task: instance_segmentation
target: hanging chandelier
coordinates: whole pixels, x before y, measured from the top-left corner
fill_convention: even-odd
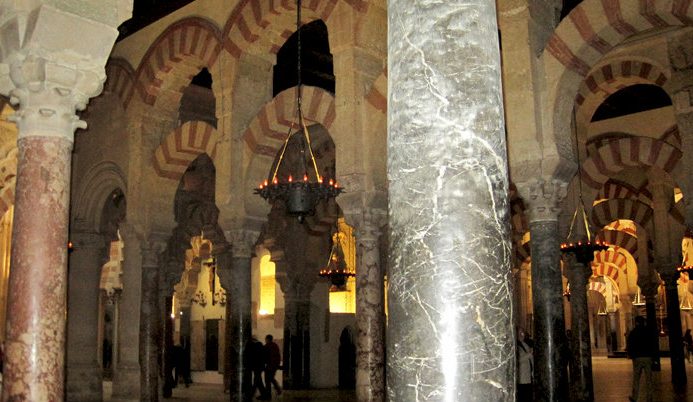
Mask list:
[[[582,193],[582,173],[580,157],[579,145],[577,137],[577,132],[575,132],[575,147],[577,153],[578,171],[578,204],[572,218],[568,234],[565,242],[560,245],[561,253],[565,255],[569,254],[573,254],[579,263],[589,267],[594,259],[594,253],[608,249],[609,247],[605,242],[599,241],[592,241]],[[580,214],[581,219],[580,223],[584,225],[585,238],[581,236],[575,240],[571,241],[578,214]]]
[[[301,43],[301,0],[297,0],[297,76],[296,99],[296,112],[295,121],[291,123],[277,162],[268,178],[254,192],[272,204],[279,201],[284,203],[288,214],[297,217],[299,222],[303,222],[305,217],[314,214],[316,206],[320,201],[326,201],[337,196],[343,191],[334,178],[326,178],[320,175],[311,144],[309,131],[306,126],[302,110]],[[279,177],[279,171],[285,156],[289,142],[294,136],[298,136],[299,159],[302,170],[297,172],[296,177],[291,172],[285,177]]]
[[[341,237],[345,235],[339,231],[336,231],[332,237],[332,245],[329,257],[325,268],[319,272],[319,276],[330,280],[331,286],[329,292],[338,292],[347,291],[346,285],[348,278],[356,276],[355,272],[348,267],[346,263],[341,245]]]

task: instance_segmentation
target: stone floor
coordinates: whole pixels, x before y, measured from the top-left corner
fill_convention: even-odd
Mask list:
[[[595,402],[627,402],[631,387],[631,364],[629,359],[611,359],[603,357],[595,357],[593,361],[593,369],[595,381]],[[688,384],[685,394],[675,395],[671,385],[670,363],[668,359],[662,359],[662,371],[654,374],[655,390],[655,402],[684,402],[693,401],[693,364],[686,364],[688,379]],[[173,398],[166,400],[175,401],[198,402],[225,402],[229,400],[228,394],[223,394],[221,385],[213,384],[193,384],[189,388],[179,387],[174,390]],[[354,393],[335,390],[312,390],[308,391],[286,391],[279,397],[273,399],[282,402],[346,402],[355,401]],[[108,398],[110,394],[110,383],[105,383],[104,391],[107,401],[117,402]],[[644,402],[644,397],[639,400]]]

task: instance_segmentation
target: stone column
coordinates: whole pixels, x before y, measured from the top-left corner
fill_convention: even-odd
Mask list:
[[[102,371],[99,365],[98,325],[99,321],[100,276],[102,263],[106,254],[104,238],[97,233],[74,232],[69,236],[74,247],[69,256],[68,288],[67,349],[67,363],[66,396],[69,401],[78,401],[90,402],[102,400]]]
[[[76,115],[76,111],[84,109],[89,98],[100,94],[105,77],[104,65],[118,33],[115,27],[126,17],[123,8],[125,1],[107,0],[101,13],[93,13],[89,6],[71,8],[61,3],[48,5],[41,1],[27,2],[3,2],[0,18],[0,36],[3,42],[0,54],[0,94],[10,97],[10,102],[20,107],[13,117],[18,127],[18,147],[14,223],[7,309],[7,324],[2,401],[63,401],[64,395],[67,253],[71,154],[75,129],[87,127]]]
[[[572,254],[567,260],[565,271],[569,280],[571,293],[570,295],[572,344],[570,349],[573,353],[570,365],[571,401],[594,401],[594,396],[592,370],[591,351],[587,296],[587,285],[592,273],[591,266],[586,266],[576,261]]]
[[[618,350],[618,337],[617,335],[619,330],[618,319],[616,310],[607,311],[608,315],[608,344],[610,347],[609,351],[611,355],[615,355]]]
[[[685,389],[687,379],[683,346],[681,321],[680,310],[680,304],[678,294],[678,284],[679,272],[670,272],[659,273],[665,283],[667,311],[667,324],[669,332],[669,340],[670,356],[672,372],[672,383],[675,389],[679,391]]]
[[[522,194],[529,211],[529,218],[532,264],[532,291],[534,322],[534,394],[537,401],[562,401],[568,391],[566,352],[568,348],[565,331],[560,252],[558,221],[559,203],[566,195],[566,184],[556,180],[550,181],[536,180],[529,183],[518,184],[518,188]]]
[[[646,318],[647,325],[650,333],[650,343],[651,341],[654,352],[653,365],[653,371],[661,371],[660,353],[659,346],[659,332],[656,309],[657,295],[657,285],[653,283],[646,286],[640,285],[642,294],[645,298]]]
[[[384,277],[381,261],[379,245],[381,229],[385,222],[386,211],[370,210],[355,216],[351,220],[355,225],[355,234],[357,246],[356,307],[357,346],[356,393],[357,401],[383,401],[385,396],[384,361],[384,338],[385,326],[384,303]]]
[[[393,0],[388,2],[388,66],[390,85],[388,109],[388,156],[390,252],[389,289],[389,324],[387,330],[387,386],[389,399],[403,402],[419,400],[472,401],[486,400],[509,401],[514,399],[514,341],[511,308],[510,265],[511,253],[506,152],[500,81],[500,66],[495,0],[467,0],[454,2]]]
[[[232,352],[228,357],[231,363],[230,380],[230,400],[240,402],[244,400],[244,385],[250,380],[248,371],[243,362],[243,353],[246,345],[251,337],[252,330],[251,311],[252,307],[251,300],[251,259],[253,251],[253,246],[258,236],[256,232],[245,230],[234,230],[226,233],[226,238],[230,238],[232,242],[232,256],[227,253],[216,256],[223,288],[227,290],[227,310],[229,310],[226,323],[229,327],[226,334],[228,335],[227,341]]]
[[[123,273],[121,277],[123,286],[118,303],[118,309],[124,313],[119,315],[118,323],[113,327],[119,341],[116,346],[114,341],[114,355],[116,363],[113,373],[113,397],[126,400],[139,400],[141,395],[140,351],[140,318],[141,301],[143,260],[141,239],[135,231],[132,225],[126,223],[120,225],[120,232],[124,245]]]
[[[284,293],[285,301],[284,340],[283,360],[284,364],[283,374],[283,381],[286,389],[307,389],[310,385],[310,305],[309,292],[305,292],[298,289],[294,288]]]
[[[159,294],[159,281],[160,257],[164,247],[164,243],[154,241],[150,239],[142,244],[142,279],[140,312],[139,359],[141,370],[140,384],[141,400],[152,402],[158,401],[160,341],[161,337],[161,310]]]

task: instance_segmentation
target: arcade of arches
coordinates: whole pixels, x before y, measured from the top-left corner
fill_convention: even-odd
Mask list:
[[[524,328],[533,336],[536,401],[594,400],[591,356],[625,357],[625,341],[637,315],[645,317],[675,390],[685,392],[687,382],[682,334],[693,327],[693,284],[684,268],[693,265],[693,6],[690,0],[469,0],[450,2],[399,0],[303,0],[303,105],[318,171],[347,189],[336,200],[322,201],[303,223],[287,215],[282,204],[268,204],[252,193],[274,167],[296,111],[296,1],[194,0],[118,40],[118,28],[133,12],[132,0],[35,1],[0,2],[0,339],[5,352],[2,401],[103,401],[103,381],[112,381],[113,400],[154,401],[174,395],[174,351],[185,351],[194,381],[213,381],[233,402],[247,399],[246,343],[271,333],[282,351],[283,369],[276,376],[286,389],[354,388],[356,401],[481,400],[512,401],[515,397],[515,328]],[[346,266],[357,275],[337,290],[318,276],[337,242]],[[588,238],[608,245],[588,265],[560,255],[560,243]],[[301,165],[299,144],[290,140],[278,176],[288,176]]]

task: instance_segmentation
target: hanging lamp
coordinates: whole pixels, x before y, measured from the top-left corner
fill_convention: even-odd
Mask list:
[[[330,292],[338,292],[347,291],[346,285],[348,278],[356,276],[355,272],[348,267],[346,263],[341,245],[341,237],[345,235],[341,231],[336,231],[332,236],[332,246],[328,260],[324,269],[320,270],[319,275],[321,277],[329,279],[331,284]]]
[[[578,169],[578,204],[572,218],[568,234],[565,242],[559,246],[563,255],[573,254],[578,262],[589,267],[594,259],[594,253],[600,251],[606,250],[610,247],[604,242],[598,240],[592,241],[582,193],[582,170],[581,166],[579,145],[577,137],[577,131],[575,131],[575,147],[577,155]],[[578,214],[580,215],[580,224],[584,225],[585,237],[579,236],[571,241]]]
[[[301,41],[301,0],[297,0],[297,17],[296,21],[297,35],[297,76],[296,99],[296,112],[295,121],[291,123],[277,162],[267,179],[254,192],[272,204],[278,201],[284,202],[288,215],[296,216],[299,222],[303,222],[306,216],[314,214],[316,206],[320,201],[326,201],[339,195],[343,190],[337,183],[335,178],[326,178],[320,175],[312,147],[309,131],[306,126],[302,110]],[[290,172],[287,177],[279,177],[279,170],[285,156],[290,139],[298,135],[300,160],[302,171],[296,172],[296,177]]]

